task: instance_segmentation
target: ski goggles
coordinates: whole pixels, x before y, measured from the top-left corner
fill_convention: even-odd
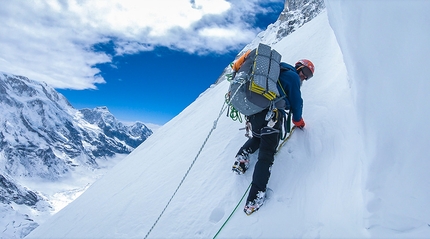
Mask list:
[[[313,73],[312,72],[309,68],[309,67],[302,65],[304,66],[302,66],[298,69],[301,69],[302,73],[305,77],[305,80],[307,80],[313,77]]]

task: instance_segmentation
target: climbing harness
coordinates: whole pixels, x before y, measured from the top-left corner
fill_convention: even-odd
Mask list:
[[[245,196],[249,190],[252,184],[251,182],[248,187],[242,197],[228,217],[219,229],[213,238],[214,239],[215,239],[225,226],[232,216],[236,211],[238,207],[242,202]],[[293,133],[297,127],[296,126],[292,126],[294,127],[290,130],[288,137],[285,138],[278,147],[276,152],[275,155],[279,152],[282,147],[290,138]]]

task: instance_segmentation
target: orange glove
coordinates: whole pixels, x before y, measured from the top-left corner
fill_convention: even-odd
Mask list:
[[[299,121],[294,121],[294,118],[292,121],[295,126],[301,129],[305,126],[305,123],[302,117]]]

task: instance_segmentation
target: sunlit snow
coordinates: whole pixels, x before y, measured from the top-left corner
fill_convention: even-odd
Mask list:
[[[270,198],[257,213],[247,216],[242,212],[244,201],[219,234],[218,238],[418,238],[430,238],[430,194],[428,188],[430,184],[429,133],[428,91],[430,82],[424,73],[427,65],[429,31],[418,31],[420,26],[428,24],[430,19],[424,15],[414,16],[429,8],[427,1],[413,1],[417,6],[411,7],[401,1],[395,1],[390,5],[384,4],[385,11],[373,10],[375,4],[340,1],[327,1],[329,9],[272,47],[281,53],[285,62],[292,63],[302,58],[312,59],[316,67],[315,76],[303,85],[305,129],[296,131],[276,156],[269,185],[273,192]],[[223,81],[207,90],[179,115],[162,127],[101,179],[97,181],[77,199],[32,232],[27,238],[145,238],[213,238],[241,198],[251,181],[252,170],[241,176],[232,173],[231,168],[236,151],[245,141],[244,132],[239,130],[244,125],[231,120],[222,109],[229,82]],[[406,22],[389,23],[397,12],[410,15],[416,25],[407,34],[396,33],[397,29],[404,29]],[[400,46],[408,48],[416,37],[422,51],[401,51],[401,55],[396,53]],[[423,67],[410,68],[410,63],[418,59]],[[370,38],[367,34],[373,34],[375,42],[362,42]],[[398,64],[386,65],[381,58]],[[253,154],[251,169],[257,158]],[[398,70],[403,63],[407,69]],[[170,204],[159,218],[170,199]],[[194,166],[186,174],[195,159]],[[183,179],[181,186],[171,199]]]

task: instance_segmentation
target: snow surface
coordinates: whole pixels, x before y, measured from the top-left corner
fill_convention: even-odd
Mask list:
[[[430,79],[426,70],[430,63],[430,33],[428,29],[430,21],[430,1],[424,0],[403,1],[399,0],[385,1],[343,1],[331,0],[326,1],[330,22],[335,32],[351,77],[351,83],[361,125],[362,138],[365,146],[363,194],[365,203],[365,225],[373,237],[415,238],[419,237],[430,238],[430,208],[427,204],[430,200],[430,162],[429,158],[430,128],[430,111],[429,101]]]
[[[374,10],[376,3],[346,3],[342,1],[328,1],[328,13],[323,13],[274,46],[283,56],[283,61],[292,63],[301,58],[311,59],[316,67],[315,77],[303,85],[305,129],[296,131],[277,155],[268,186],[273,190],[273,195],[257,213],[247,217],[242,211],[244,201],[219,234],[218,238],[419,238],[430,238],[429,185],[430,179],[428,158],[429,126],[428,97],[425,91],[430,83],[422,71],[428,63],[426,49],[410,52],[397,46],[402,43],[406,47],[415,41],[425,48],[429,41],[427,33],[415,31],[429,22],[425,14],[419,16],[409,15],[408,10],[415,10],[420,14],[429,8],[427,2],[413,8],[399,2],[384,7],[384,12]],[[244,132],[239,130],[243,125],[228,118],[221,110],[229,82],[223,81],[204,92],[199,98],[176,117],[162,127],[74,201],[32,232],[27,238],[144,238],[153,226],[148,238],[213,238],[241,198],[251,181],[252,170],[241,177],[232,173],[231,168],[236,151],[245,141]],[[391,24],[389,19],[374,23],[383,14],[396,14],[399,7],[413,20],[418,26],[408,28],[408,34],[397,33],[406,23],[398,20]],[[161,217],[161,213],[182,180],[182,184]],[[374,45],[365,40],[379,33]],[[398,64],[386,65],[381,58]],[[419,59],[424,68],[414,64]],[[257,158],[252,155],[252,167]],[[195,164],[184,178],[195,159]],[[422,34],[426,38],[417,41]]]

